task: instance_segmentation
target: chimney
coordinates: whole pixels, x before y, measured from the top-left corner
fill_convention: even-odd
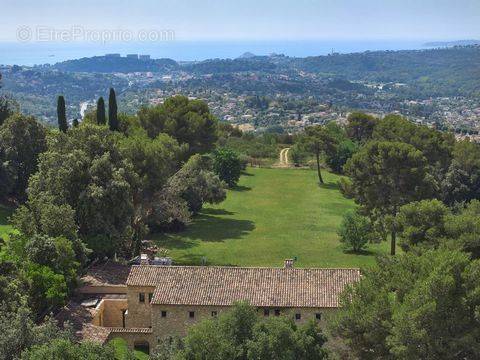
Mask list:
[[[149,265],[149,259],[147,254],[142,253],[140,256],[140,265]]]
[[[293,268],[294,266],[294,259],[285,259],[284,264],[284,268]]]

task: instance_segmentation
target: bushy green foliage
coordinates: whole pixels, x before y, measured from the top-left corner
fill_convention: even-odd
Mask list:
[[[340,240],[346,248],[355,252],[359,252],[366,246],[369,241],[372,234],[372,227],[369,219],[361,215],[356,211],[349,211],[344,214],[343,220],[339,228],[338,233],[340,237]]]
[[[447,207],[441,202],[437,200],[426,200],[418,202],[413,202],[401,207],[398,218],[398,224],[401,240],[400,244],[405,251],[413,251],[417,253],[422,251],[427,248],[437,248],[446,247],[460,250],[465,252],[475,259],[480,258],[480,241],[477,235],[480,231],[480,201],[474,200],[464,206],[453,210]]]
[[[240,138],[238,137],[230,137],[226,139],[219,138],[219,146],[230,148],[240,154],[244,154],[250,158],[255,159],[277,159],[279,151],[279,146],[276,141],[272,142],[270,136],[265,135],[257,136],[251,135],[247,133]]]
[[[480,198],[480,145],[469,141],[459,141],[455,143],[453,151],[453,159],[446,174],[443,184],[443,198],[447,204],[452,205],[456,203],[467,202],[471,200]]]
[[[430,250],[419,256],[411,254],[381,259],[377,266],[365,272],[360,282],[347,290],[342,297],[342,307],[332,325],[333,334],[341,337],[347,346],[350,354],[361,359],[477,359],[480,355],[480,324],[477,314],[480,303],[480,288],[477,280],[480,273],[480,264],[479,260],[471,262],[466,255],[458,251],[442,250]]]
[[[20,302],[15,310],[7,309],[3,306],[0,309],[0,360],[14,360],[19,359],[22,353],[33,346],[41,346],[52,341],[56,341],[72,339],[72,333],[70,328],[66,326],[65,330],[60,330],[52,319],[47,319],[40,325],[36,325],[33,317],[29,309]],[[42,357],[35,357],[32,359],[45,359]],[[63,359],[63,357],[59,357],[56,359]]]
[[[189,147],[189,154],[204,153],[212,150],[217,139],[217,119],[210,112],[208,106],[205,102],[198,100],[190,100],[186,97],[182,96],[176,96],[168,99],[162,104],[154,107],[145,107],[140,110],[138,115],[141,125],[147,132],[150,137],[154,138],[161,133],[165,133],[173,137],[181,144],[187,144]]]
[[[169,178],[165,186],[151,198],[151,210],[148,216],[147,221],[150,228],[155,231],[168,230],[178,230],[182,229],[191,222],[191,216],[197,214],[202,208],[205,203],[215,204],[224,200],[226,196],[224,184],[212,170],[211,160],[207,157],[198,154],[192,156],[182,167],[182,168]]]
[[[445,225],[446,236],[455,246],[468,253],[475,259],[480,259],[480,239],[478,235],[480,232],[480,200],[473,200],[457,213],[455,214],[448,214],[445,218]]]
[[[11,97],[7,95],[3,94],[1,95],[0,96],[0,126],[3,124],[6,119],[14,114],[19,111],[19,106],[17,102]],[[0,75],[0,81],[1,79],[1,73]]]
[[[379,142],[375,141],[368,143],[348,161],[345,167],[346,173],[351,177],[354,199],[359,204],[371,215],[378,214],[383,217],[391,217],[391,253],[395,255],[396,237],[395,219],[401,206],[413,201],[418,200],[432,196],[431,180],[427,172],[427,162],[421,151],[408,144],[399,142]]]
[[[442,240],[446,237],[445,226],[445,216],[450,213],[449,209],[439,200],[434,199],[432,200],[424,200],[416,202],[412,202],[401,207],[399,213],[397,220],[400,231],[399,235],[401,239],[400,245],[404,251],[412,250],[412,247],[420,245],[430,247],[438,247]]]
[[[179,168],[180,161],[184,156],[186,150],[185,146],[179,146],[177,141],[171,137],[165,134],[161,134],[152,139],[148,137],[143,129],[137,129],[127,136],[119,139],[119,146],[122,156],[126,159],[133,165],[134,171],[138,174],[143,198],[149,197],[156,192],[160,191],[167,181]]]
[[[348,116],[347,121],[346,131],[351,140],[361,143],[364,143],[370,140],[372,137],[374,129],[378,122],[378,119],[370,115],[364,113],[358,112],[353,112]]]
[[[54,209],[58,207],[71,208],[62,218],[68,224],[76,223],[80,237],[93,248],[97,246],[93,240],[100,235],[104,235],[113,241],[106,254],[111,254],[122,247],[131,234],[131,225],[133,214],[133,194],[138,182],[138,178],[130,163],[123,159],[116,143],[114,136],[107,128],[85,124],[77,128],[72,129],[66,134],[58,133],[50,140],[48,150],[40,156],[39,171],[30,178],[27,206],[20,208],[15,215],[17,223],[27,223],[24,217],[35,220],[36,229],[43,230],[42,213],[53,214],[46,209]],[[74,216],[73,221],[65,215]],[[54,221],[46,217],[43,221]]]
[[[236,152],[230,149],[226,148],[216,150],[213,154],[213,171],[217,174],[219,178],[223,181],[230,187],[234,187],[237,183],[240,177],[242,166],[239,157]]]
[[[409,144],[413,146],[422,153],[427,160],[428,164],[432,169],[439,168],[442,172],[446,170],[450,164],[452,157],[452,152],[455,139],[452,134],[435,130],[424,125],[418,125],[399,115],[388,115],[375,126],[373,134],[373,139],[377,141],[382,141],[401,142]]]
[[[159,353],[155,359],[186,359],[247,360],[254,359],[305,360],[327,358],[326,351],[323,347],[326,338],[322,333],[317,324],[312,322],[298,328],[292,320],[284,317],[261,319],[253,307],[245,303],[238,303],[233,309],[220,315],[218,319],[204,320],[190,328],[186,337],[180,342],[167,340],[159,348]]]
[[[0,198],[11,197],[22,199],[24,198],[29,178],[37,169],[38,160],[39,154],[46,150],[47,146],[46,136],[47,132],[44,126],[39,123],[32,117],[17,114],[8,118],[0,127]]]
[[[103,346],[99,344],[85,342],[79,343],[75,343],[68,339],[54,339],[49,342],[41,345],[36,345],[22,353],[21,360],[56,360],[60,359],[67,360],[116,360],[115,353],[111,346]]]

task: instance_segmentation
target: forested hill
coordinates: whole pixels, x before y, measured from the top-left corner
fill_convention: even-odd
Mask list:
[[[291,74],[300,71],[328,77],[337,76],[350,80],[355,80],[387,83],[391,82],[408,84],[413,86],[414,91],[422,92],[427,89],[432,96],[480,95],[480,46],[465,46],[459,47],[423,50],[389,51],[370,51],[361,53],[339,54],[302,58],[294,58],[278,56],[272,57],[257,57],[228,60],[213,59],[189,65],[185,69],[195,73],[229,73],[243,71],[249,71],[280,72],[284,74]]]
[[[95,57],[78,59],[61,62],[54,65],[56,69],[69,72],[85,72],[108,73],[121,72],[119,73],[140,72],[166,72],[178,69],[179,65],[173,59],[153,59],[145,60],[136,58],[122,57],[97,56]]]
[[[343,75],[351,79],[368,79],[385,82],[392,81],[409,81],[426,77],[451,77],[457,75],[480,78],[480,46],[459,47],[425,50],[390,51],[380,51],[312,57],[291,60],[294,66],[305,71],[330,74]]]
[[[480,96],[480,46],[456,46],[458,47],[425,50],[379,51],[299,58],[283,56],[252,56],[247,58],[206,60],[201,62],[180,64],[171,59],[150,59],[146,60],[124,57],[101,56],[67,61],[55,64],[54,68],[68,72],[95,72],[99,73],[130,72],[144,72],[171,73],[181,70],[194,75],[217,74],[226,74],[250,72],[269,74],[276,74],[303,78],[302,73],[311,73],[318,77],[339,77],[345,80],[384,83],[401,83],[408,84],[413,96],[427,93],[431,96]]]

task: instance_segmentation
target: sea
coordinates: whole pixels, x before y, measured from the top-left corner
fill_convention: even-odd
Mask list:
[[[424,44],[429,40],[325,40],[320,40],[234,40],[230,41],[208,40],[196,41],[176,40],[153,42],[109,42],[105,43],[93,42],[0,42],[0,65],[20,65],[29,66],[55,63],[85,57],[100,56],[110,53],[118,53],[123,56],[127,54],[142,54],[149,55],[153,58],[169,58],[179,61],[199,61],[217,58],[236,58],[247,52],[258,55],[282,54],[293,57],[301,57],[325,55],[332,53],[349,53],[380,50],[408,50],[425,49]]]

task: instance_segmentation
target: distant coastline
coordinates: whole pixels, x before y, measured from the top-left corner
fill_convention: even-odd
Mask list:
[[[118,53],[123,56],[134,53],[150,54],[153,59],[169,58],[178,62],[185,61],[201,61],[214,58],[233,59],[247,53],[259,55],[268,55],[272,53],[281,54],[292,57],[302,57],[326,55],[332,53],[351,53],[381,50],[417,50],[425,48],[424,41],[418,40],[343,40],[271,40],[251,41],[244,40],[224,41],[173,41],[154,43],[136,43],[132,42],[103,44],[97,43],[34,43],[0,42],[0,65],[19,65],[30,66],[44,64],[52,64],[64,61],[96,56],[102,56],[108,53]]]
[[[458,40],[454,41],[444,41],[428,42],[423,45],[426,47],[442,47],[463,46],[478,45],[480,44],[480,40]]]

